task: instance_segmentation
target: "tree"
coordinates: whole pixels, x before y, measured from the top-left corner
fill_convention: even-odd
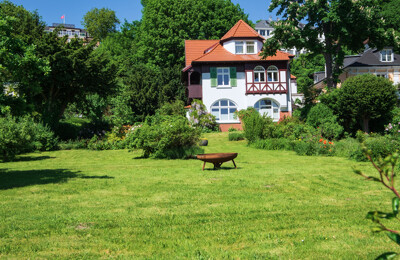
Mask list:
[[[277,49],[284,48],[291,48],[295,47],[299,49],[304,48],[311,51],[316,54],[322,54],[325,60],[328,88],[336,87],[346,51],[346,47],[349,51],[358,52],[364,48],[364,45],[367,40],[370,47],[376,47],[380,48],[389,43],[396,44],[395,40],[395,34],[393,29],[384,29],[384,22],[381,18],[381,11],[379,7],[380,0],[362,0],[358,1],[346,0],[335,0],[331,1],[323,0],[317,0],[313,1],[309,0],[294,1],[284,0],[272,0],[269,11],[278,8],[277,14],[282,15],[284,19],[275,23],[274,37],[268,39],[264,45],[263,57],[274,55]],[[319,36],[324,36],[324,40],[320,40]],[[305,26],[300,22],[306,21]]]
[[[393,0],[389,1],[383,1],[382,6],[382,15],[386,21],[386,24],[387,28],[392,28],[398,32],[400,31],[400,16],[398,15],[400,12],[400,0]]]
[[[390,80],[370,74],[364,74],[348,78],[342,85],[341,88],[333,90],[325,96],[321,97],[321,102],[327,104],[339,118],[346,131],[350,131],[355,132],[360,125],[364,132],[369,132],[370,128],[370,121],[374,120],[376,123],[378,119],[381,126],[373,126],[377,129],[390,121],[392,115],[391,111],[395,108],[397,100],[396,89]]]
[[[138,50],[137,54],[140,60],[144,63],[157,66],[161,68],[166,67],[172,67],[176,65],[184,66],[184,40],[193,39],[220,39],[240,18],[251,24],[247,17],[239,5],[234,5],[230,0],[205,0],[201,1],[191,0],[182,1],[168,0],[142,0],[143,10],[143,14],[140,27],[140,34],[138,44]]]
[[[111,33],[116,32],[116,25],[120,23],[120,22],[116,16],[115,11],[105,8],[97,9],[99,8],[93,8],[84,15],[82,24],[87,30],[91,36],[99,40],[104,40],[107,36],[107,35]]]
[[[26,96],[29,102],[34,104],[36,110],[41,114],[44,121],[52,126],[56,125],[63,114],[68,104],[81,100],[88,94],[97,94],[102,97],[106,96],[114,91],[115,83],[115,66],[113,66],[107,56],[96,53],[94,47],[95,43],[93,40],[90,44],[84,45],[82,40],[75,38],[69,42],[66,36],[62,38],[57,37],[57,31],[44,35],[38,43],[37,48],[39,57],[48,60],[51,71],[39,81],[40,87],[38,91],[34,93],[29,92],[28,89],[20,89],[20,95]]]
[[[296,75],[297,86],[298,92],[304,93],[304,91],[312,85],[314,81],[313,76],[314,72],[323,71],[324,69],[324,63],[325,65],[323,54],[316,55],[312,53],[308,53],[306,54],[302,54],[297,58],[292,60],[290,68],[291,68],[291,74]]]
[[[36,46],[27,44],[20,38],[15,35],[14,27],[18,18],[7,16],[0,18],[0,98],[0,107],[3,109],[8,106],[7,111],[12,113],[14,115],[21,115],[29,111],[28,107],[29,105],[26,101],[26,96],[21,93],[23,89],[29,93],[38,93],[40,89],[39,83],[41,78],[48,74],[50,69],[48,61],[37,56]]]
[[[13,17],[14,19],[8,21],[10,28],[13,28],[11,35],[12,36],[20,39],[24,42],[29,45],[35,42],[35,40],[39,38],[43,35],[45,27],[45,23],[41,19],[40,15],[36,11],[30,12],[26,10],[23,6],[18,6],[14,4],[7,0],[0,2],[0,17]]]

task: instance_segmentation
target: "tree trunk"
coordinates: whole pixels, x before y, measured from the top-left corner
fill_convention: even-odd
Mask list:
[[[334,88],[335,86],[333,79],[333,62],[332,55],[329,53],[324,53],[325,63],[326,77],[327,87],[330,89]]]
[[[362,128],[363,126],[363,131],[367,133],[369,133],[369,120],[370,120],[367,116],[363,116],[362,123],[363,123]]]

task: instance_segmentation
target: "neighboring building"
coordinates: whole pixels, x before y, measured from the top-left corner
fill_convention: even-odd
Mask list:
[[[241,128],[240,120],[234,118],[234,111],[253,107],[261,113],[265,113],[276,121],[292,113],[292,94],[296,88],[295,76],[291,78],[289,63],[294,56],[278,50],[275,56],[268,57],[264,60],[259,56],[265,39],[252,28],[241,19],[219,40],[185,40],[186,67],[182,70],[187,88],[189,100],[194,99],[201,99],[209,112],[215,115],[222,131],[226,131],[231,126]]]
[[[57,36],[62,37],[66,35],[68,36],[68,41],[73,38],[77,37],[84,40],[85,41],[89,41],[92,39],[86,30],[79,28],[75,28],[75,25],[73,24],[53,23],[52,26],[47,26],[45,29],[46,32],[53,32],[56,28],[61,27],[60,31],[59,31]]]
[[[269,18],[269,20],[262,20],[256,23],[255,28],[256,31],[266,39],[270,39],[273,35],[274,27],[273,28],[273,23],[278,21],[280,20],[274,21],[271,19],[273,18]],[[308,52],[306,49],[303,49],[299,50],[295,47],[291,49],[282,49],[282,51],[284,51],[296,56],[297,58],[300,54],[304,54]],[[324,36],[319,36],[319,40],[322,41],[324,40]],[[302,29],[305,25],[301,23],[299,25]]]
[[[356,75],[370,73],[368,74],[372,74],[390,79],[394,84],[398,84],[400,81],[400,55],[393,52],[392,48],[385,48],[380,51],[376,49],[367,48],[363,53],[357,55],[345,56],[343,66],[343,71],[339,78],[340,82],[344,82],[348,78]],[[314,86],[318,88],[322,88],[326,86],[325,79],[326,77],[325,72],[319,72],[314,74]],[[340,88],[341,83],[337,84]]]

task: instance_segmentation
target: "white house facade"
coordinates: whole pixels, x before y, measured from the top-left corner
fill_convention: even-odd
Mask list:
[[[235,111],[253,107],[262,114],[266,114],[275,121],[279,121],[285,116],[292,115],[292,94],[294,89],[297,93],[295,78],[290,76],[289,62],[294,56],[280,51],[274,56],[263,59],[259,55],[263,45],[264,38],[242,20],[241,20],[219,40],[185,40],[186,66],[183,70],[189,99],[201,99],[209,112],[215,115],[222,131],[232,127],[241,128],[240,121],[234,118]]]

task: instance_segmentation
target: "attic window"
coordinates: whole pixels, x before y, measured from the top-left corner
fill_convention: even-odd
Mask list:
[[[384,62],[392,62],[393,60],[393,53],[391,49],[385,49],[380,52],[381,56],[381,61]]]
[[[255,54],[255,42],[253,41],[235,41],[235,54]]]

